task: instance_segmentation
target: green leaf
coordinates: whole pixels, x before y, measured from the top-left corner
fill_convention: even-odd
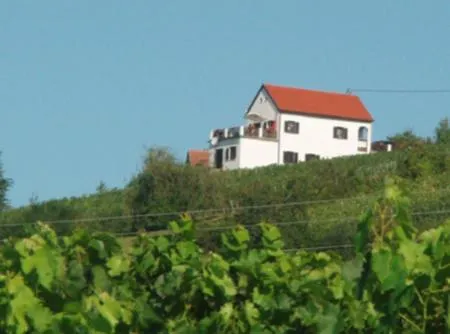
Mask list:
[[[17,327],[15,333],[24,333],[28,332],[30,325],[28,321],[31,318],[35,328],[42,332],[50,325],[52,318],[50,311],[43,306],[33,293],[31,289],[25,285],[24,278],[19,275],[7,281],[6,287],[8,291],[12,296],[12,298],[9,303],[10,311],[6,322],[11,326]]]
[[[251,301],[247,300],[244,307],[246,318],[251,327],[257,325],[258,321],[259,321],[260,313],[259,311]]]
[[[97,291],[110,291],[111,287],[112,287],[112,283],[106,271],[102,266],[98,265],[92,267],[93,282],[94,286]]]
[[[341,333],[343,330],[343,323],[342,318],[340,314],[340,309],[338,305],[331,304],[327,304],[323,314],[318,314],[316,320],[317,318],[317,332],[321,334],[332,334]]]
[[[284,243],[282,240],[280,232],[277,227],[269,224],[262,223],[260,225],[262,232],[262,242],[264,246],[265,247],[271,249],[280,249],[284,247]]]
[[[22,269],[25,274],[29,274],[35,269],[38,276],[39,283],[44,287],[49,290],[51,290],[55,279],[62,279],[62,270],[64,267],[63,259],[60,255],[53,251],[47,246],[37,249],[34,254],[27,257],[22,260]]]
[[[225,303],[221,308],[219,312],[220,313],[222,317],[224,322],[227,323],[230,321],[233,315],[234,310],[233,308],[233,304],[231,303]]]
[[[129,271],[130,262],[129,261],[125,256],[121,255],[116,255],[112,257],[107,261],[107,266],[110,270],[108,272],[110,276],[115,277],[120,275]]]
[[[407,277],[408,275],[403,258],[401,256],[394,254],[389,250],[385,249],[381,249],[373,252],[372,257],[372,268],[374,272],[377,276],[381,284],[381,291],[384,292],[388,290],[393,289],[393,290],[402,288],[405,286]]]
[[[176,221],[173,221],[169,222],[169,227],[171,231],[175,234],[180,234],[182,230],[181,229],[179,225]]]
[[[346,262],[342,265],[342,277],[347,281],[354,281],[360,278],[362,271],[364,260],[361,256],[357,256],[352,260],[350,260]]]
[[[97,255],[100,259],[104,259],[107,257],[107,253],[105,249],[105,247],[103,241],[94,239],[89,242],[89,247],[95,250],[97,254]]]
[[[413,271],[419,273],[427,273],[432,275],[434,271],[433,265],[430,258],[424,253],[425,248],[424,246],[410,240],[404,240],[400,245],[399,252],[403,257],[405,261],[405,265],[408,271]]]

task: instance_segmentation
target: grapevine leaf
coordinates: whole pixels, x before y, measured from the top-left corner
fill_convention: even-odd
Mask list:
[[[173,221],[169,222],[169,227],[171,231],[175,234],[180,234],[182,230],[181,229],[179,225],[176,221]]]
[[[228,323],[231,319],[234,311],[232,303],[226,303],[221,307],[220,311],[219,311],[223,319],[224,323]]]
[[[89,246],[97,252],[97,256],[101,259],[105,259],[107,256],[107,255],[103,241],[94,239],[89,242]]]
[[[94,287],[99,291],[109,291],[111,288],[111,283],[110,279],[107,274],[105,269],[101,266],[97,265],[92,268],[93,280]]]
[[[433,266],[430,259],[424,252],[424,247],[417,243],[410,240],[404,240],[401,244],[399,248],[399,252],[403,257],[405,261],[405,265],[408,270],[423,273],[433,273]]]
[[[130,263],[127,258],[122,255],[116,255],[112,257],[107,261],[107,266],[110,270],[108,272],[110,276],[115,277],[120,275],[123,273],[127,272],[129,269]]]
[[[159,252],[163,253],[167,251],[170,246],[169,240],[166,237],[160,236],[157,239],[156,237],[155,243],[156,247],[157,247]]]
[[[47,289],[51,290],[53,282],[56,278],[60,278],[63,261],[62,257],[54,252],[47,246],[41,248],[37,250],[34,254],[27,257],[22,260],[22,269],[24,273],[29,274],[32,270],[36,270],[40,284]]]
[[[258,322],[259,317],[260,315],[259,311],[251,301],[246,301],[244,306],[246,318],[248,322],[252,327],[256,325]]]
[[[385,249],[381,249],[373,252],[372,262],[372,266],[373,270],[376,274],[381,284],[382,292],[392,289],[396,290],[395,289],[403,287],[406,281],[407,273],[403,259],[401,256],[394,254],[390,251]]]
[[[263,223],[261,224],[260,224],[262,232],[262,242],[264,246],[265,247],[271,249],[280,249],[284,247],[284,243],[282,240],[281,235],[279,229],[275,226]]]
[[[50,326],[52,322],[53,316],[51,312],[47,309],[41,306],[41,305],[37,305],[29,309],[27,313],[28,317],[32,319],[33,326],[36,331],[42,333],[44,333]]]
[[[178,252],[181,256],[184,259],[188,259],[188,258],[197,256],[197,251],[198,249],[196,244],[190,241],[181,241],[176,244],[176,247]]]
[[[340,309],[338,305],[331,304],[327,304],[323,314],[317,315],[317,320],[318,326],[317,324],[318,333],[325,334],[332,334],[341,333],[343,329],[343,323],[342,318],[340,314]]]
[[[345,262],[342,267],[342,274],[343,278],[347,281],[353,281],[360,278],[362,270],[364,259],[360,256],[356,256],[355,259]]]

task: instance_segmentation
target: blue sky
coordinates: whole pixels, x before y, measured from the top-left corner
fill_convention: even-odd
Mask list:
[[[187,149],[206,147],[210,129],[240,124],[245,109],[262,82],[344,92],[348,88],[417,89],[450,89],[450,0],[361,1],[333,0],[186,1],[22,1],[0,1],[0,148],[6,174],[16,182],[8,195],[14,206],[26,204],[33,192],[42,200],[93,192],[101,179],[109,186],[123,186],[140,165],[146,147],[157,145],[169,146],[182,159]],[[431,135],[440,118],[450,115],[450,94],[379,94],[359,93],[362,99],[375,118],[374,133],[376,140],[411,127],[420,135]]]

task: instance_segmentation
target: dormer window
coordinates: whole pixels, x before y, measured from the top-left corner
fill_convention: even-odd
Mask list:
[[[334,127],[333,132],[333,137],[336,139],[348,139],[348,132],[347,128],[341,127]]]

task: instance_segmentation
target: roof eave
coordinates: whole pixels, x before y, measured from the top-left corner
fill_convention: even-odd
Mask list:
[[[280,113],[300,114],[301,115],[319,118],[335,119],[352,121],[359,122],[372,123],[375,121],[372,117],[369,121],[369,119],[361,119],[345,117],[332,116],[328,115],[319,115],[314,113],[295,110],[293,110],[295,111],[283,109],[285,110],[278,109]]]

